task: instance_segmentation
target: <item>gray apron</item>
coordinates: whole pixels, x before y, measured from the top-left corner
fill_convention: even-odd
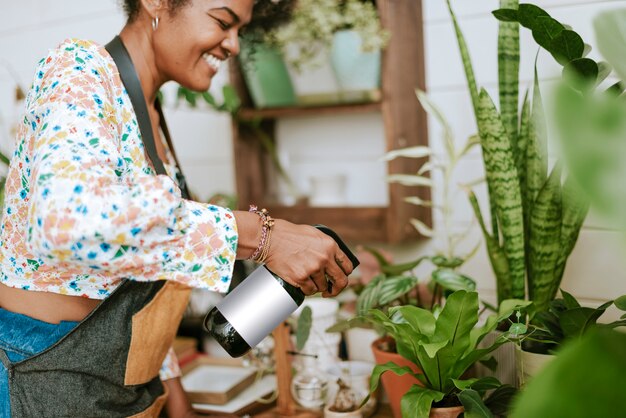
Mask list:
[[[19,362],[11,363],[4,351],[0,350],[0,359],[8,371],[10,403],[13,417],[157,417],[167,397],[159,377],[159,370],[170,346],[188,301],[190,289],[174,282],[165,281],[144,283],[126,280],[109,297],[102,301],[94,311],[54,345],[40,353]]]

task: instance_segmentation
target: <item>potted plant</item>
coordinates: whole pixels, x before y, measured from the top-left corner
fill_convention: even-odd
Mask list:
[[[613,305],[619,310],[626,311],[626,296],[609,301],[595,308],[581,306],[575,297],[561,289],[561,298],[554,299],[550,304],[548,310],[537,312],[532,319],[532,323],[525,329],[520,330],[525,332],[520,341],[517,359],[518,369],[518,382],[520,387],[526,384],[528,380],[539,372],[549,362],[554,358],[554,354],[563,344],[575,339],[579,339],[586,333],[595,328],[608,328],[613,329],[626,326],[626,320],[622,319],[608,323],[596,323],[609,307]]]
[[[337,384],[339,388],[332,402],[327,403],[324,409],[324,418],[362,418],[363,414],[361,410],[360,403],[357,399],[356,395],[349,385],[346,384],[342,379],[338,379]]]
[[[371,97],[380,85],[380,73],[381,51],[388,42],[389,35],[381,26],[376,7],[372,1],[364,0],[299,0],[290,23],[269,34],[266,39],[270,45],[276,46],[282,50],[288,63],[293,69],[291,73],[299,99],[304,102],[330,100],[351,101]],[[338,87],[340,95],[335,96]],[[327,66],[329,57],[331,66]]]
[[[493,13],[501,20],[498,42],[499,54],[499,79],[500,111],[495,105],[486,90],[478,88],[466,43],[449,1],[449,10],[452,17],[477,122],[487,180],[492,223],[490,229],[483,220],[480,208],[474,194],[470,193],[471,203],[482,230],[497,284],[498,302],[510,298],[530,298],[538,311],[545,310],[559,288],[567,259],[574,247],[588,209],[587,201],[578,191],[578,186],[570,175],[562,182],[560,164],[556,164],[548,175],[547,150],[547,138],[542,101],[536,70],[532,99],[527,91],[520,113],[518,109],[519,63],[519,25],[531,28],[535,40],[554,55],[560,63],[570,70],[577,70],[585,52],[584,44],[577,34],[552,18],[543,10],[531,4],[518,4],[518,0],[501,0],[502,9]]]
[[[499,346],[507,342],[509,336],[502,336],[489,347],[478,348],[478,343],[502,321],[508,318],[512,313],[529,305],[529,302],[514,300],[504,301],[500,306],[499,312],[490,316],[482,326],[477,327],[479,307],[478,293],[459,290],[449,295],[443,308],[436,317],[431,311],[413,306],[402,306],[390,308],[387,313],[374,309],[358,320],[366,320],[383,327],[394,340],[399,354],[418,368],[420,372],[415,372],[412,368],[391,363],[375,366],[370,383],[370,391],[377,389],[382,374],[390,371],[398,375],[411,374],[420,382],[411,387],[401,398],[402,418],[423,418],[431,416],[431,408],[453,408],[452,410],[435,412],[451,412],[450,417],[457,417],[466,407],[466,413],[476,413],[480,416],[492,416],[488,408],[496,408],[492,413],[500,414],[502,405],[494,406],[493,400],[512,394],[512,389],[492,377],[464,379],[463,375],[473,364],[483,359]],[[496,390],[483,401],[484,392],[492,389]],[[394,416],[401,416],[395,410]]]

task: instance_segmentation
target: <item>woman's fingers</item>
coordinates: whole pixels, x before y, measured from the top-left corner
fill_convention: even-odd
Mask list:
[[[350,275],[352,272],[354,268],[351,261],[348,258],[340,249],[335,256],[334,258],[335,262],[341,269],[345,274],[346,275]]]
[[[327,287],[327,281],[325,275],[323,271],[319,271],[309,276],[311,281],[315,284],[316,289],[314,293],[326,291],[325,290]]]
[[[327,283],[326,288],[321,291],[323,292],[322,296],[327,297],[336,296],[346,287],[348,283],[348,279],[346,275],[340,267],[334,261],[328,265],[328,266],[325,270],[325,278]]]

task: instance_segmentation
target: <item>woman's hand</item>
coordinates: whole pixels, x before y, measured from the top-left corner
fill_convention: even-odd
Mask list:
[[[265,263],[270,270],[293,285],[301,289],[307,295],[311,295],[321,291],[324,297],[336,296],[348,285],[348,276],[353,270],[352,264],[333,239],[313,226],[295,224],[287,221],[276,219],[271,234],[269,252]],[[237,223],[239,237],[237,254],[238,258],[249,258],[258,246],[261,236],[262,227],[260,217],[255,213],[236,211],[235,215]]]
[[[353,270],[352,264],[333,239],[316,228],[308,225],[298,225],[282,220],[276,220],[272,232],[268,257],[266,263],[267,267],[280,277],[301,289],[307,295],[311,295],[321,291],[324,297],[336,296],[348,285],[348,276]]]

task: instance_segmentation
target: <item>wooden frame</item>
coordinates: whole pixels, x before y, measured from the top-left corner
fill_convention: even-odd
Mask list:
[[[231,65],[231,81],[242,99],[243,106],[238,117],[242,120],[263,119],[262,128],[273,139],[275,119],[298,116],[368,112],[381,111],[384,123],[386,150],[428,144],[427,118],[415,95],[415,88],[425,89],[425,75],[421,0],[377,0],[382,25],[392,32],[392,38],[383,55],[382,72],[382,101],[375,103],[305,107],[257,109],[253,107],[238,65]],[[286,219],[293,222],[313,224],[320,223],[330,226],[348,241],[397,243],[415,240],[419,235],[408,220],[415,217],[428,225],[432,225],[432,215],[429,209],[405,203],[405,197],[416,196],[430,201],[430,189],[423,187],[407,187],[395,184],[389,184],[389,205],[385,207],[348,207],[326,208],[303,206],[279,206],[267,201],[269,175],[271,168],[258,138],[244,125],[233,121],[233,141],[237,191],[240,209],[244,210],[252,203],[268,208],[274,217]],[[400,158],[388,163],[388,174],[415,173],[423,162],[412,159]]]

